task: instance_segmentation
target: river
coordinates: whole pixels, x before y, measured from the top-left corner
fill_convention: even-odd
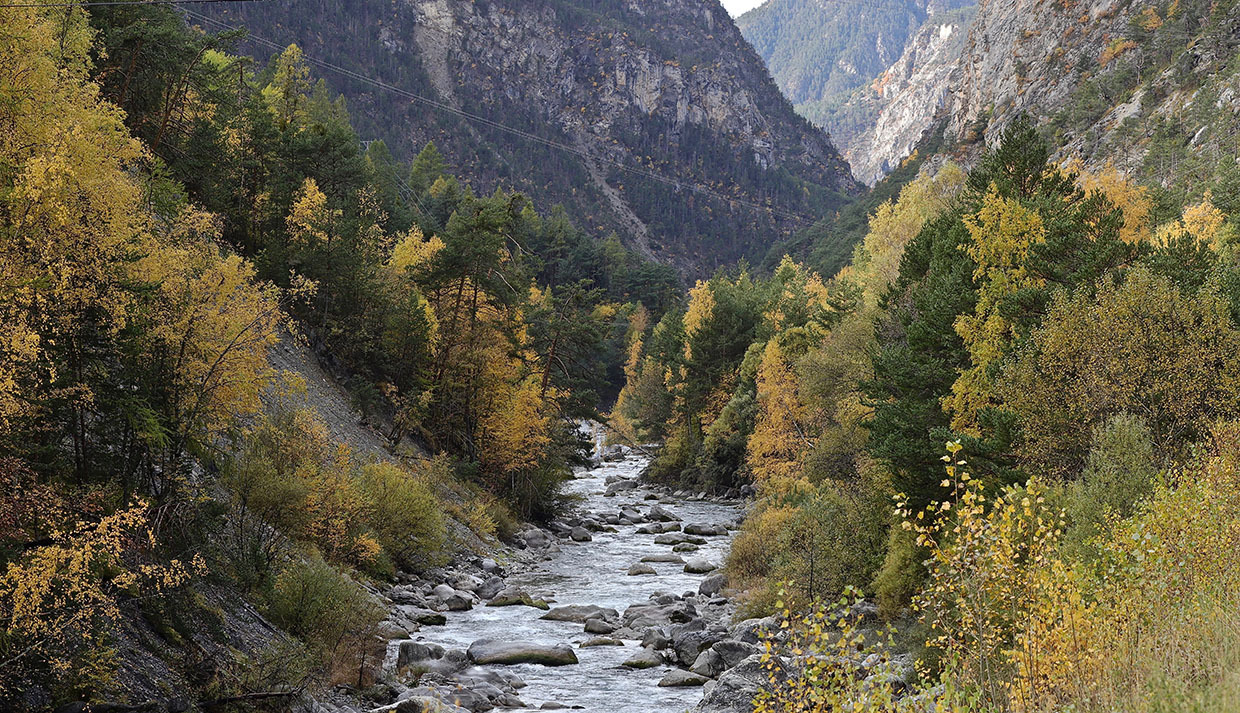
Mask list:
[[[491,607],[477,606],[468,611],[448,613],[445,626],[424,627],[413,638],[452,649],[466,649],[476,640],[488,638],[546,644],[571,643],[580,663],[556,667],[527,664],[498,667],[521,677],[527,685],[518,692],[520,699],[532,710],[548,703],[599,713],[676,713],[693,707],[703,695],[701,687],[658,687],[658,682],[673,667],[665,665],[639,671],[620,665],[641,648],[639,641],[625,641],[623,646],[579,646],[593,635],[584,633],[582,623],[541,620],[542,610],[524,606]],[[687,574],[682,563],[654,562],[655,574],[628,575],[629,567],[646,556],[671,553],[671,545],[655,544],[655,535],[638,533],[636,524],[613,525],[616,532],[594,532],[589,543],[559,539],[545,560],[523,565],[507,577],[506,585],[520,587],[536,597],[554,600],[553,606],[576,604],[613,608],[622,613],[631,604],[646,604],[655,593],[694,594],[707,574]],[[596,517],[629,506],[645,512],[655,501],[645,499],[650,492],[639,488],[605,497],[608,477],[635,479],[648,462],[642,457],[630,455],[626,459],[581,472],[564,486],[565,492],[579,499],[575,508],[579,517]],[[741,514],[737,504],[694,499],[662,497],[657,503],[686,523],[735,523]],[[706,543],[684,557],[703,557],[721,566],[731,541],[731,534],[706,538]]]

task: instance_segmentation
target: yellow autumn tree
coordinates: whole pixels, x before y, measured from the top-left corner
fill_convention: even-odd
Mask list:
[[[217,217],[187,207],[179,216],[166,244],[156,244],[135,266],[136,276],[145,283],[156,285],[155,299],[147,315],[151,323],[144,336],[152,353],[159,354],[165,369],[160,375],[169,396],[167,423],[177,425],[179,440],[215,438],[238,417],[252,415],[262,407],[260,395],[275,374],[267,362],[267,350],[279,340],[279,328],[284,317],[277,288],[257,283],[254,267],[240,256],[221,254],[217,243],[220,227]]]
[[[1069,476],[1078,471],[1089,449],[1092,430],[1120,412],[1138,416],[1149,426],[1157,452],[1165,457],[1206,432],[1213,422],[1240,407],[1240,364],[1231,356],[1240,352],[1240,332],[1233,326],[1226,300],[1207,288],[1194,294],[1182,292],[1169,279],[1136,267],[1121,282],[1108,277],[1094,289],[1086,287],[1056,298],[1042,324],[1001,373],[998,390],[1006,406],[1021,417],[1023,436],[1022,454],[1054,475]]]
[[[762,489],[777,493],[790,493],[802,477],[801,464],[803,453],[810,444],[806,429],[807,409],[799,398],[797,377],[776,338],[766,344],[756,378],[759,409],[753,432],[748,441],[747,462],[755,481]]]
[[[1151,236],[1153,213],[1153,201],[1147,188],[1134,183],[1124,176],[1111,163],[1097,173],[1084,170],[1079,161],[1069,163],[1068,170],[1077,173],[1077,184],[1088,194],[1095,192],[1100,193],[1121,210],[1124,222],[1120,230],[1119,236],[1125,243],[1137,243],[1148,240]]]
[[[91,522],[81,522],[65,530],[52,533],[51,544],[33,549],[9,563],[0,578],[0,701],[42,668],[51,679],[76,680],[96,686],[108,682],[116,652],[108,644],[106,629],[121,618],[121,601],[137,593],[151,597],[170,591],[206,569],[198,555],[187,561],[173,560],[165,564],[141,563],[138,554],[156,544],[147,525],[147,507],[138,505]]]
[[[1046,230],[1038,213],[992,190],[986,195],[978,212],[963,219],[972,239],[967,252],[977,265],[973,278],[979,287],[975,312],[957,317],[955,328],[970,355],[971,367],[962,373],[953,385],[951,395],[945,399],[944,408],[953,414],[952,427],[961,433],[976,433],[978,413],[993,402],[993,387],[990,374],[990,367],[1007,352],[1016,336],[1014,323],[1002,314],[1001,306],[1004,299],[1023,289],[1040,285],[1042,280],[1030,274],[1027,265],[1031,247],[1045,240]]]
[[[11,427],[14,419],[30,412],[52,384],[59,383],[57,396],[85,410],[95,395],[72,375],[59,373],[46,351],[53,347],[72,356],[84,346],[78,337],[88,330],[107,339],[125,325],[133,299],[122,276],[147,227],[135,168],[146,158],[143,150],[125,129],[120,111],[100,99],[97,87],[88,77],[91,32],[84,12],[13,8],[0,10],[0,115],[0,162],[6,167],[0,175],[0,434]]]

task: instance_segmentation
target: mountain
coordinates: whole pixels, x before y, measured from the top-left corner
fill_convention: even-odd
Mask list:
[[[409,158],[432,139],[456,172],[470,177],[476,190],[489,191],[498,186],[525,191],[541,205],[563,204],[578,226],[601,233],[615,231],[640,252],[697,276],[741,258],[761,256],[776,240],[847,203],[861,188],[825,134],[797,115],[767,74],[765,67],[716,0],[665,0],[617,3],[598,0],[416,0],[398,3],[364,0],[344,6],[327,0],[291,1],[210,5],[211,18],[249,28],[253,38],[282,46],[296,42],[309,58],[335,65],[366,79],[326,71],[333,88],[346,96],[362,137],[382,138],[398,157]],[[378,80],[396,89],[378,87],[366,80]]]
[[[873,118],[872,112],[839,111],[856,90],[867,87],[881,74],[902,60],[906,49],[928,23],[947,11],[972,5],[971,0],[896,0],[892,2],[862,2],[855,0],[772,0],[736,19],[738,27],[766,63],[777,83],[800,113],[825,129],[842,149],[850,144],[840,136],[855,134]]]

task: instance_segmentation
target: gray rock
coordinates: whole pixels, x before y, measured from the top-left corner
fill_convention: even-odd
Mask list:
[[[762,686],[767,683],[769,672],[764,669],[759,656],[755,655],[746,659],[730,670],[722,674],[697,706],[693,709],[694,713],[751,713],[753,706],[752,701]],[[777,667],[775,673],[778,677],[781,672]]]
[[[498,576],[491,576],[478,587],[474,590],[474,594],[483,600],[489,600],[494,598],[504,587],[504,580]]]
[[[682,553],[695,552],[699,549],[699,545],[687,542],[677,544],[672,548],[673,552]]]
[[[657,650],[669,648],[671,644],[671,638],[667,631],[661,627],[653,627],[646,630],[641,640],[642,646]]]
[[[648,555],[641,558],[641,562],[652,563],[665,563],[684,564],[685,560],[679,556],[674,554],[662,553],[663,554]]]
[[[636,669],[644,669],[664,665],[663,657],[654,650],[643,647],[631,657],[621,664],[623,666]]]
[[[503,569],[494,559],[488,558],[483,558],[480,563],[480,567],[485,573],[496,575],[502,573]]]
[[[716,574],[705,578],[699,586],[698,593],[709,597],[719,593],[723,588],[726,582],[726,576],[723,574]]]
[[[659,681],[658,686],[663,687],[676,687],[701,686],[705,684],[709,679],[696,673],[679,669],[675,669],[670,671]]]
[[[547,620],[583,623],[588,619],[599,617],[612,621],[619,621],[620,615],[615,609],[605,608],[593,605],[569,605],[552,608],[540,618]]]
[[[748,657],[760,653],[759,645],[726,639],[712,645],[711,651],[718,655],[722,661],[726,670],[735,666]]]
[[[413,641],[401,641],[398,646],[397,667],[403,667],[421,661],[441,659],[444,655],[444,648],[438,645]]]
[[[652,505],[647,514],[647,519],[653,522],[667,522],[669,523],[678,522],[682,519],[659,505]]]
[[[719,524],[691,523],[683,527],[683,532],[690,535],[713,536],[722,536],[728,533],[726,526]]]
[[[442,701],[432,696],[414,696],[403,700],[393,707],[386,710],[393,710],[397,713],[470,713],[465,709]]]
[[[593,637],[580,644],[579,643],[579,648],[585,648],[597,646],[624,646],[624,642],[614,638],[604,637]]]
[[[604,493],[606,497],[614,497],[619,493],[635,489],[638,485],[636,481],[630,480],[620,480],[608,485]]]
[[[549,610],[549,605],[541,599],[533,599],[528,593],[521,589],[515,588],[508,588],[500,592],[487,603],[487,606],[496,607],[519,605],[528,606],[545,610]]]
[[[591,534],[586,528],[578,526],[571,529],[570,534],[571,539],[576,542],[589,542],[593,539]]]
[[[531,529],[524,532],[519,535],[520,539],[523,540],[527,547],[538,549],[547,548],[550,544],[550,540],[542,530],[535,529]]]
[[[704,677],[715,678],[725,671],[727,667],[721,656],[711,648],[701,652],[689,670]]]
[[[627,574],[631,576],[642,575],[651,575],[656,574],[656,570],[648,564],[642,563],[636,563],[629,568]]]
[[[773,635],[779,630],[779,625],[775,617],[764,617],[744,620],[734,625],[730,631],[730,638],[739,641],[752,644],[760,644],[764,637]]]
[[[504,641],[493,639],[482,639],[472,643],[467,651],[470,661],[479,664],[500,664],[507,665],[523,663],[540,664],[546,666],[556,666],[577,664],[578,660],[572,648],[566,644],[547,645],[518,641]]]
[[[680,530],[680,524],[672,522],[656,522],[654,523],[648,523],[637,527],[635,531],[639,534],[659,534],[671,532],[676,532]]]
[[[667,533],[656,536],[654,539],[655,544],[670,545],[675,545],[688,542],[697,545],[702,545],[706,544],[706,540],[700,537],[677,532],[673,533]]]
[[[586,620],[584,624],[584,632],[594,634],[610,634],[614,632],[619,628],[618,624],[600,617],[595,617]]]
[[[702,574],[711,572],[717,569],[717,565],[702,557],[693,557],[686,561],[684,572],[695,574]]]

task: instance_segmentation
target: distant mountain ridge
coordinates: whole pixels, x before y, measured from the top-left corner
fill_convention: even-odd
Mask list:
[[[845,204],[862,189],[826,135],[795,114],[717,0],[663,0],[615,3],[592,0],[409,0],[397,3],[363,0],[347,7],[323,0],[209,6],[211,15],[249,28],[258,38],[300,44],[308,54],[486,119],[474,122],[336,75],[328,81],[348,98],[360,135],[384,139],[399,156],[409,157],[432,139],[459,173],[469,177],[480,192],[502,185],[529,193],[541,205],[564,204],[577,224],[593,232],[615,231],[645,254],[697,276],[739,259],[758,257],[782,237]],[[489,120],[530,134],[527,139],[493,127]]]

